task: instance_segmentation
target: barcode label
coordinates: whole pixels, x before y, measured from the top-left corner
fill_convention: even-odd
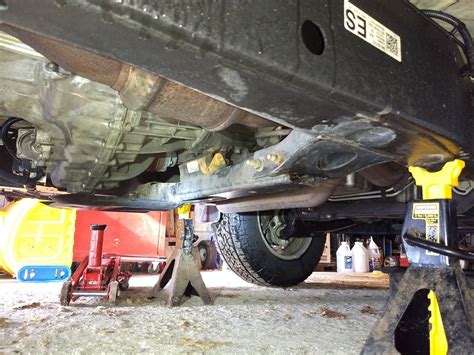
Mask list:
[[[396,60],[400,62],[402,61],[401,43],[401,38],[395,33],[376,20],[354,5],[348,0],[344,0],[344,25],[345,29],[356,35]]]
[[[426,230],[426,239],[429,241],[437,243],[440,241],[438,241],[439,235],[439,229],[437,225],[428,225],[427,223]]]
[[[398,42],[399,42],[397,38],[393,37],[391,34],[387,33],[386,34],[386,41],[387,45],[386,47],[389,52],[395,55],[397,55],[399,52]]]
[[[440,208],[439,203],[435,202],[422,202],[420,203],[414,203],[413,205],[412,218],[415,220],[424,220],[425,224],[425,239],[431,242],[440,243]],[[426,250],[426,255],[437,256],[439,254]]]

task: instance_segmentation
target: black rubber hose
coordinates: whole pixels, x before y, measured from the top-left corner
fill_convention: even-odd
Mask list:
[[[8,162],[11,162],[10,155],[5,152],[1,152],[0,157],[1,164],[0,165],[0,184],[6,184],[10,186],[17,187],[21,187],[29,184],[33,181],[25,177],[14,174],[5,167],[8,166]]]
[[[440,11],[430,10],[421,10],[424,14],[431,18],[437,19],[448,23],[454,27],[459,33],[464,43],[464,47],[463,50],[465,54],[467,61],[468,70],[465,74],[468,76],[473,76],[474,74],[473,70],[474,60],[474,49],[472,41],[472,37],[465,23],[453,16]]]
[[[0,185],[7,185],[13,187],[23,187],[26,182],[22,181],[18,181],[24,179],[23,177],[17,176],[8,172],[9,171],[4,171],[1,167],[0,170]]]
[[[464,260],[474,262],[474,254],[464,251],[458,249],[454,249],[437,243],[431,242],[427,240],[415,237],[407,234],[402,237],[409,245],[418,247],[446,256]]]
[[[18,122],[22,121],[22,119],[14,117],[10,117],[12,118],[7,119],[4,123],[1,130],[1,137],[5,148],[12,158],[18,162],[20,162],[16,155],[15,149],[10,145],[10,140],[8,134],[9,131],[12,125]]]

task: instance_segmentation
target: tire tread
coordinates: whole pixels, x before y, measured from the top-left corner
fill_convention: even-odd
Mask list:
[[[248,214],[223,214],[220,222],[216,224],[214,228],[219,252],[227,263],[230,269],[240,277],[247,282],[263,286],[278,287],[287,287],[292,286],[304,280],[309,275],[301,275],[301,279],[289,280],[287,282],[280,280],[274,280],[276,277],[275,273],[267,272],[272,270],[265,270],[265,266],[261,265],[256,258],[255,248],[251,244],[250,238],[255,237],[255,232],[252,227],[251,219],[256,217]],[[306,269],[315,267],[321,257],[324,247],[324,243],[312,243],[311,247],[317,247],[314,254],[314,262],[310,265],[306,265]],[[255,265],[260,265],[260,268],[256,268]]]

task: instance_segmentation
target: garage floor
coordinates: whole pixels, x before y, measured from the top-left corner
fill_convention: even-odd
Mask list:
[[[311,278],[304,284],[292,289],[276,289],[253,286],[243,281],[229,271],[217,272],[204,272],[203,277],[216,301],[215,306],[204,306],[198,297],[189,298],[180,308],[169,309],[165,307],[165,296],[150,302],[146,297],[159,276],[137,275],[132,277],[130,289],[122,293],[118,306],[111,306],[99,300],[83,299],[69,307],[61,307],[57,301],[61,284],[21,284],[6,278],[0,278],[0,353],[76,352],[177,353],[201,352],[210,353],[333,353],[358,354],[388,296],[388,290],[320,287],[311,283]]]

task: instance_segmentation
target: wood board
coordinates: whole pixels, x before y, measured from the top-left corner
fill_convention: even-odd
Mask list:
[[[351,287],[384,288],[382,289],[389,288],[389,275],[378,271],[368,273],[348,273],[326,272],[314,272],[305,282],[306,284],[315,285],[325,285]]]

